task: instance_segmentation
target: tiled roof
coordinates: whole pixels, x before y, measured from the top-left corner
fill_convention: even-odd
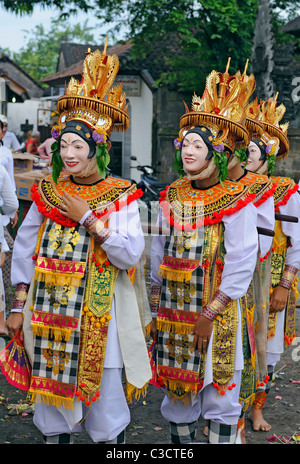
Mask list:
[[[80,75],[82,71],[82,65],[87,49],[90,48],[92,52],[98,49],[103,51],[103,45],[88,45],[72,44],[62,43],[61,48],[61,53],[63,53],[65,63],[66,67],[62,70],[58,71],[51,75],[44,77],[42,81],[49,84],[53,81],[73,76],[75,77]],[[108,54],[116,54],[119,58],[125,57],[129,57],[129,52],[132,47],[131,43],[128,42],[124,44],[117,44],[113,46],[107,48]]]
[[[300,35],[300,16],[298,16],[298,17],[292,20],[287,23],[281,28],[281,32],[294,35],[294,36],[299,37]]]

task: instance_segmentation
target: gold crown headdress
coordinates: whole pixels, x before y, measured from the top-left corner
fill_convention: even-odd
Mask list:
[[[115,55],[110,56],[106,53],[107,43],[107,39],[102,53],[98,50],[92,53],[89,48],[83,64],[83,70],[81,83],[72,76],[69,82],[64,95],[58,99],[57,109],[60,114],[60,118],[59,123],[61,127],[70,120],[74,119],[83,121],[95,130],[101,129],[110,134],[114,127],[117,131],[123,130],[127,130],[129,126],[129,116],[127,112],[126,97],[122,90],[122,83],[112,88],[112,86],[119,69],[119,58]]]
[[[119,69],[119,61],[116,55],[111,56],[106,53],[108,37],[102,53],[98,50],[92,53],[89,48],[83,63],[83,70],[81,83],[72,76],[63,96],[58,99],[57,110],[60,116],[58,124],[52,128],[51,135],[56,140],[52,146],[52,163],[53,171],[52,176],[56,183],[63,167],[63,163],[59,154],[59,147],[58,140],[64,131],[74,131],[90,144],[96,143],[96,156],[98,173],[104,178],[110,161],[110,157],[107,148],[107,138],[114,128],[118,131],[127,130],[129,126],[129,116],[127,112],[126,97],[122,90],[122,83],[112,88],[112,86]],[[95,155],[93,150],[88,157]],[[80,124],[80,122],[84,123],[89,127]]]
[[[207,76],[205,89],[201,98],[195,95],[193,97],[190,111],[185,103],[186,113],[180,118],[180,135],[186,130],[196,126],[203,125],[209,128],[215,137],[214,144],[222,144],[227,145],[233,152],[237,143],[240,147],[249,145],[249,135],[243,123],[245,116],[246,105],[254,88],[250,94],[251,85],[249,81],[247,86],[238,74],[230,76],[228,72],[230,61],[229,57],[225,73],[218,72],[214,70]],[[253,76],[251,83],[255,85],[255,81]]]
[[[261,116],[261,108],[256,97],[252,102],[247,105],[246,112],[245,125],[251,137],[255,139],[260,137],[263,130],[263,128],[259,120],[260,120]]]
[[[277,155],[277,159],[284,159],[288,155],[289,149],[289,141],[287,137],[287,132],[289,123],[279,124],[285,113],[286,109],[285,105],[283,104],[278,105],[277,102],[278,92],[274,98],[270,98],[266,101],[261,101],[261,107],[259,121],[265,131],[272,137],[277,137],[280,143],[279,148]]]
[[[253,140],[260,139],[262,143],[268,147],[266,154],[269,156],[274,155],[278,155],[280,144],[279,138],[265,130],[263,125],[261,122],[262,116],[261,107],[258,103],[258,99],[256,98],[248,105],[246,113],[245,125],[249,131],[250,135]]]

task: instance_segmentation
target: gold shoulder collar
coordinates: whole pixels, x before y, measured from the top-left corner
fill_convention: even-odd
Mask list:
[[[49,217],[57,222],[63,223],[63,219],[69,225],[70,221],[66,221],[65,217],[58,211],[62,201],[63,192],[66,192],[73,196],[78,195],[87,201],[91,210],[95,212],[98,218],[110,211],[115,211],[121,208],[124,204],[128,204],[135,199],[141,196],[142,192],[136,188],[136,185],[127,180],[117,178],[109,177],[93,185],[80,185],[73,182],[69,176],[61,175],[56,185],[54,182],[51,175],[42,179],[38,185],[34,185],[32,189],[32,199],[37,205],[40,212],[47,217]]]
[[[276,183],[276,190],[274,194],[274,199],[275,209],[278,210],[279,206],[286,204],[288,200],[292,194],[298,191],[299,186],[295,183],[293,179],[286,177],[279,177],[273,176],[275,177],[272,177],[273,182]]]
[[[278,188],[283,187],[293,187],[295,184],[294,180],[288,177],[281,177],[273,176],[270,178],[274,181],[273,182],[277,184]]]
[[[227,179],[223,181],[223,185],[219,184],[216,185],[204,190],[198,189],[194,189],[190,180],[185,177],[177,180],[170,185],[168,192],[176,191],[176,196],[179,201],[183,203],[187,201],[190,201],[195,203],[201,201],[207,204],[211,204],[218,201],[223,197],[228,195],[234,197],[243,193],[244,187],[239,182],[231,181]]]
[[[260,184],[266,184],[271,181],[270,180],[267,175],[261,175],[248,171],[245,176],[244,176],[238,181],[240,182],[247,186],[249,186],[255,183]]]
[[[243,184],[245,189],[245,193],[248,192],[251,194],[255,194],[255,199],[252,203],[257,207],[264,203],[267,199],[273,196],[276,190],[276,185],[271,178],[265,175],[261,175],[248,171],[245,176],[244,176],[238,181]]]
[[[244,185],[236,181],[224,180],[223,185],[219,184],[206,190],[194,189],[190,180],[183,178],[175,181],[170,186],[162,195],[161,200],[161,205],[163,212],[170,224],[180,228],[184,227],[184,229],[195,228],[205,225],[210,225],[221,221],[224,215],[230,215],[242,208],[251,201],[254,200],[255,195],[244,191]]]

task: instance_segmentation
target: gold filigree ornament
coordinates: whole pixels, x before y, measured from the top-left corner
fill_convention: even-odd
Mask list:
[[[245,147],[249,144],[250,138],[249,134],[243,123],[244,122],[246,109],[249,99],[255,87],[255,80],[253,74],[246,82],[241,79],[240,73],[232,76],[228,73],[230,62],[229,57],[225,73],[218,72],[214,70],[207,76],[205,89],[201,98],[195,94],[193,95],[191,109],[185,104],[186,112],[180,119],[180,124],[179,139],[183,136],[186,131],[196,126],[204,126],[208,128],[214,136],[213,145],[216,146],[223,144],[233,151],[238,143],[238,147]]]
[[[288,156],[289,148],[289,141],[287,137],[287,132],[289,125],[289,121],[283,124],[279,124],[283,117],[286,111],[285,105],[283,104],[278,105],[277,101],[278,95],[278,91],[274,98],[270,98],[266,101],[262,101],[260,107],[261,105],[259,120],[265,132],[266,132],[273,138],[275,137],[279,139],[279,149],[277,155],[277,160],[282,160]]]
[[[118,131],[127,130],[129,126],[129,116],[127,112],[126,95],[122,89],[122,83],[112,87],[114,81],[119,69],[119,60],[117,55],[107,55],[107,38],[102,54],[98,49],[94,52],[88,49],[83,65],[82,78],[80,82],[72,76],[66,88],[64,95],[58,99],[57,109],[60,114],[59,127],[62,128],[69,121],[74,119],[83,121],[99,133],[102,131],[110,135],[113,128]]]

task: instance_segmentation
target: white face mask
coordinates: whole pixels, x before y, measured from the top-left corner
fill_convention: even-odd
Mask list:
[[[261,167],[264,162],[263,160],[260,160],[262,154],[261,150],[256,143],[255,143],[251,141],[248,147],[249,156],[248,157],[248,161],[246,167],[247,170],[250,171],[255,172]]]
[[[190,133],[183,139],[181,151],[181,155],[184,171],[190,174],[196,174],[201,172],[208,166],[209,162],[206,158],[209,150],[207,146],[202,138],[199,134],[195,133]]]
[[[63,133],[60,143],[60,154],[65,167],[71,174],[76,175],[80,174],[87,167],[91,160],[88,157],[90,150],[88,143],[82,139],[79,135],[69,132]]]

